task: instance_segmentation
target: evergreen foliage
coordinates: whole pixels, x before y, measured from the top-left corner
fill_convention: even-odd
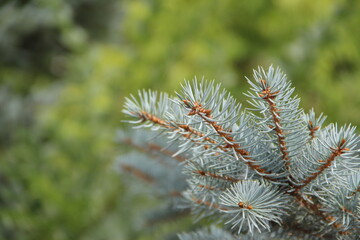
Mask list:
[[[119,177],[112,167],[115,156],[126,151],[127,145],[119,146],[114,143],[114,134],[124,116],[117,113],[125,96],[139,88],[166,90],[177,88],[179,75],[189,79],[196,74],[218,79],[242,101],[240,93],[247,85],[242,83],[242,76],[247,75],[254,66],[274,63],[286,69],[302,99],[302,106],[306,109],[313,107],[328,114],[328,121],[360,123],[360,80],[360,53],[359,49],[360,31],[354,31],[359,24],[360,1],[326,0],[277,1],[261,0],[245,1],[229,0],[219,1],[197,0],[110,0],[106,1],[92,0],[0,0],[0,129],[0,240],[42,239],[60,240],[77,239],[139,239],[143,240],[162,239],[170,232],[181,232],[188,228],[191,218],[186,212],[171,211],[173,202],[161,208],[155,207],[157,199],[148,194],[156,189],[134,183],[128,175]],[[170,175],[178,160],[164,168],[147,165],[158,172],[171,168]],[[153,159],[171,160],[162,154],[156,156],[156,149],[152,149]],[[185,217],[178,221],[167,221],[180,214]],[[166,191],[155,191],[156,195],[164,198]],[[178,201],[174,191],[171,199]],[[151,227],[145,229],[142,220]],[[179,187],[187,186],[184,181]],[[156,225],[160,218],[165,220]]]
[[[176,98],[152,91],[139,91],[138,97],[126,98],[124,113],[134,118],[130,122],[138,128],[143,128],[158,132],[157,136],[143,131],[139,135],[127,136],[122,141],[148,154],[160,156],[161,161],[151,165],[144,154],[137,155],[133,153],[120,157],[119,161],[123,171],[132,173],[146,182],[152,183],[157,191],[174,200],[171,205],[176,209],[180,205],[186,209],[190,209],[197,219],[210,218],[216,223],[226,223],[222,230],[215,227],[191,233],[180,234],[179,239],[290,239],[357,239],[360,233],[360,185],[359,137],[355,132],[355,127],[348,125],[339,128],[336,123],[323,126],[325,117],[321,114],[317,118],[313,110],[306,114],[299,106],[300,99],[293,95],[294,89],[279,68],[270,67],[266,72],[262,67],[254,72],[254,80],[248,80],[251,88],[246,94],[252,107],[245,109],[227,92],[213,82],[203,80],[184,83]],[[177,166],[164,167],[181,161]]]

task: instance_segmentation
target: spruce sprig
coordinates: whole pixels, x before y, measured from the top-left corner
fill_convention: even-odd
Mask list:
[[[139,91],[139,96],[126,99],[124,112],[135,120],[128,121],[138,127],[160,132],[156,139],[162,139],[161,144],[142,144],[136,145],[135,140],[126,142],[153,156],[155,150],[181,163],[183,177],[178,176],[179,181],[187,181],[187,189],[176,187],[176,181],[167,181],[167,177],[152,168],[153,179],[160,179],[168,184],[157,184],[157,188],[166,188],[169,194],[172,188],[181,191],[186,202],[185,207],[192,210],[198,219],[209,218],[226,224],[223,230],[199,231],[195,233],[179,235],[180,239],[205,239],[212,235],[223,234],[224,238],[239,235],[268,239],[285,237],[313,239],[356,239],[360,231],[360,186],[359,137],[351,125],[340,127],[335,124],[323,126],[326,117],[320,114],[317,118],[313,109],[307,115],[300,106],[300,99],[293,95],[294,89],[279,68],[270,67],[266,72],[262,67],[254,72],[254,81],[248,80],[251,88],[246,94],[250,99],[251,109],[245,109],[226,91],[220,85],[206,80],[186,82],[182,85],[182,90],[176,93],[177,97],[170,97],[166,94],[149,91]],[[146,173],[136,172],[135,168],[141,168],[140,163],[132,166],[122,160],[123,169],[145,179]]]

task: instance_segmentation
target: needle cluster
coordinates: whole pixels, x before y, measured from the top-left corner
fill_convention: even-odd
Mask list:
[[[356,239],[360,234],[360,182],[359,137],[355,131],[355,127],[348,125],[340,127],[335,124],[324,126],[325,117],[321,114],[317,117],[312,109],[308,114],[299,106],[300,99],[293,95],[294,89],[286,76],[277,68],[270,67],[267,71],[261,68],[254,72],[254,80],[248,80],[251,87],[246,94],[252,107],[245,109],[226,91],[220,85],[206,80],[186,82],[182,85],[182,90],[174,97],[151,91],[139,91],[138,96],[127,98],[123,112],[133,118],[130,122],[138,128],[148,129],[159,134],[144,142],[144,130],[139,144],[131,137],[123,138],[123,142],[132,145],[142,152],[141,162],[120,160],[123,171],[131,173],[153,185],[158,181],[157,188],[167,188],[165,195],[185,199],[187,209],[191,209],[197,219],[208,218],[217,223],[224,223],[222,229],[214,227],[191,233],[179,234],[180,239],[307,239]],[[141,168],[147,160],[146,155],[165,160],[160,166]],[[174,163],[177,167],[164,169],[168,176],[158,172],[165,165]]]

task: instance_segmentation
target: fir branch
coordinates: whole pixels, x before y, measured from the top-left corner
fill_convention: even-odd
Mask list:
[[[343,231],[356,232],[356,226],[360,224],[359,219],[360,216],[357,207],[356,207],[359,202],[360,198],[353,196],[348,196],[353,192],[354,186],[351,182],[358,173],[353,174],[344,179],[344,182],[340,185],[332,183],[327,186],[321,194],[317,195],[323,207],[322,211],[332,215],[336,218],[336,222],[342,225]],[[357,230],[360,231],[360,229]]]
[[[285,161],[285,165],[288,170],[290,165],[290,160],[286,141],[285,140],[285,134],[283,130],[281,125],[280,110],[278,109],[274,100],[279,93],[281,91],[273,91],[271,90],[269,85],[268,87],[267,84],[266,80],[262,79],[260,80],[263,90],[258,95],[267,102],[269,106],[269,110],[271,114],[274,125],[274,126],[269,125],[275,130],[279,144],[279,145],[283,160]]]
[[[360,173],[359,148],[360,137],[354,133],[355,127],[345,126],[338,129],[337,125],[332,125],[322,128],[325,118],[321,113],[317,118],[313,110],[306,114],[299,106],[299,98],[291,96],[294,90],[284,74],[278,69],[271,67],[266,71],[261,68],[254,72],[255,83],[248,80],[252,91],[247,94],[253,100],[249,101],[255,108],[244,112],[233,97],[212,82],[201,81],[185,82],[180,93],[176,93],[181,101],[170,98],[166,95],[143,91],[139,93],[139,101],[134,97],[127,99],[124,112],[137,119],[129,122],[167,134],[166,140],[173,146],[177,146],[178,150],[163,147],[155,142],[139,144],[127,142],[150,154],[161,153],[164,158],[175,158],[181,165],[186,180],[179,176],[177,177],[188,184],[188,190],[181,194],[188,200],[187,205],[198,218],[209,217],[226,223],[237,229],[237,234],[249,232],[253,236],[267,236],[262,230],[272,230],[271,236],[316,239],[322,238],[331,239],[335,236],[341,239],[353,239],[360,231]],[[149,182],[168,181],[159,172],[150,174],[154,179],[148,178],[143,170],[139,170],[125,164],[125,170]],[[168,196],[178,197],[180,193],[179,188],[173,190],[166,187]],[[286,223],[282,225],[285,215],[290,215]],[[259,111],[255,115],[252,110]],[[172,183],[181,183],[180,180]]]
[[[177,133],[181,134],[181,136],[190,140],[196,144],[200,144],[202,142],[201,141],[195,140],[191,136],[196,136],[201,137],[202,141],[209,142],[209,143],[216,144],[216,141],[215,141],[208,137],[205,137],[205,134],[201,133],[200,131],[196,130],[185,124],[178,123],[174,122],[168,122],[164,120],[159,117],[147,112],[143,111],[140,111],[136,113],[134,111],[133,115],[137,115],[138,118],[142,120],[142,122],[147,121],[148,121],[156,125],[158,125]],[[209,145],[204,145],[205,149],[209,148]],[[184,133],[180,130],[183,130],[189,133]],[[175,158],[175,153],[174,156]]]
[[[264,178],[264,179],[276,181],[276,179],[268,175],[272,174],[272,172],[267,170],[263,168],[258,164],[254,163],[255,161],[250,157],[250,153],[246,150],[242,149],[240,145],[236,143],[235,139],[231,135],[231,134],[225,131],[221,125],[214,121],[211,121],[212,117],[210,114],[212,110],[203,108],[201,104],[195,102],[193,107],[191,107],[191,111],[187,115],[193,115],[197,114],[199,116],[207,123],[214,128],[217,134],[221,137],[225,139],[225,145],[218,145],[218,148],[224,151],[224,152],[228,152],[228,149],[231,149],[239,155],[249,167],[257,172],[262,173],[260,176]],[[217,144],[216,141],[209,138],[203,138],[213,144]],[[190,104],[189,100],[182,100],[188,108]],[[188,129],[192,129],[189,126]],[[198,134],[200,132],[194,132]],[[202,136],[204,135],[199,135]]]
[[[279,152],[279,155],[283,161],[284,171],[292,179],[290,166],[292,158],[300,155],[302,150],[306,143],[308,137],[303,135],[306,126],[302,120],[303,110],[299,108],[299,100],[296,96],[291,98],[294,88],[291,87],[291,83],[287,80],[286,75],[281,72],[279,68],[275,69],[271,66],[267,72],[261,68],[254,72],[255,83],[248,79],[252,92],[248,91],[245,95],[251,98],[251,101],[247,101],[256,108],[248,110],[251,110],[259,111],[263,116],[260,116],[253,114],[254,118],[259,122],[258,127],[263,136],[263,141],[272,142],[277,148]]]
[[[224,129],[214,118],[211,114],[215,110],[205,108],[204,105],[210,105],[208,104],[203,104],[196,101],[193,102],[189,99],[197,99],[190,94],[194,91],[190,91],[191,87],[187,84],[188,91],[183,92],[185,96],[192,96],[187,99],[178,94],[182,103],[183,103],[185,108],[190,111],[186,114],[189,116],[197,115],[206,123],[213,128],[220,138],[224,140],[225,144],[216,146],[224,152],[228,152],[230,148],[236,153],[236,157],[244,160],[245,164],[249,166],[252,169],[261,174],[260,176],[265,179],[275,181],[277,179],[271,176],[272,172],[267,170],[260,165],[255,163],[257,161],[250,157],[250,153],[239,145],[230,132],[232,132]],[[214,140],[206,139],[211,143],[216,144],[218,143]],[[214,91],[213,95],[218,94],[218,89]],[[194,93],[200,90],[199,89],[195,89]],[[233,107],[239,107],[238,105]],[[232,104],[235,105],[235,103]]]
[[[228,148],[233,148],[235,152],[236,152],[242,156],[247,159],[249,159],[248,156],[250,155],[249,152],[241,148],[239,144],[235,143],[235,141],[231,134],[224,130],[224,128],[215,121],[212,121],[212,116],[209,114],[213,111],[210,109],[205,109],[200,103],[196,102],[192,104],[191,105],[189,100],[183,100],[184,103],[186,107],[191,109],[191,111],[187,114],[190,115],[197,115],[201,118],[208,124],[213,127],[213,128],[220,137],[224,138],[226,142],[224,146],[219,146],[222,150],[227,151]],[[212,142],[215,143],[216,145],[216,142]]]
[[[323,164],[319,166],[316,170],[316,172],[314,172],[308,177],[304,180],[303,180],[301,185],[293,187],[297,190],[295,191],[298,191],[306,186],[312,181],[318,177],[323,171],[330,167],[335,158],[343,154],[347,151],[350,151],[350,149],[344,147],[346,140],[344,139],[343,138],[337,147],[338,148],[329,148],[331,149],[331,153],[326,160],[325,160]]]
[[[179,134],[184,138],[188,139],[196,145],[203,145],[204,148],[207,149],[211,146],[216,144],[216,141],[207,136],[199,130],[195,129],[187,124],[179,122],[178,119],[170,121],[164,119],[160,116],[166,115],[168,109],[172,109],[177,108],[171,101],[167,94],[157,94],[156,92],[146,91],[139,91],[138,95],[140,100],[139,102],[133,95],[131,99],[126,97],[125,108],[123,112],[135,118],[139,119],[139,121],[130,121],[130,123],[140,124],[140,127],[149,127],[152,125],[144,125],[145,122],[149,122],[156,126],[162,127],[164,129],[170,132]],[[161,109],[153,107],[155,106],[161,106]],[[202,144],[207,141],[210,144]],[[150,104],[147,102],[149,100]],[[157,128],[153,130],[158,130]]]

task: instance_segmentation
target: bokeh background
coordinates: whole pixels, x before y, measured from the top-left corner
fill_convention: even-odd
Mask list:
[[[121,112],[124,97],[141,88],[147,88],[173,92],[183,80],[197,76],[220,82],[246,105],[242,92],[248,88],[244,76],[252,77],[252,69],[258,66],[280,66],[293,82],[302,101],[301,105],[307,110],[312,107],[328,116],[328,122],[360,124],[360,0],[253,0],[249,1],[229,0],[40,0],[1,0],[0,5],[0,239],[8,240],[119,239],[161,239],[171,231],[180,231],[189,225],[189,219],[161,224],[146,230],[142,223],[142,214],[157,205],[157,201],[147,192],[138,191],[127,184],[127,177],[119,174],[114,163],[116,156],[125,151],[123,146],[116,142],[116,130],[125,126],[121,121],[124,117]]]

